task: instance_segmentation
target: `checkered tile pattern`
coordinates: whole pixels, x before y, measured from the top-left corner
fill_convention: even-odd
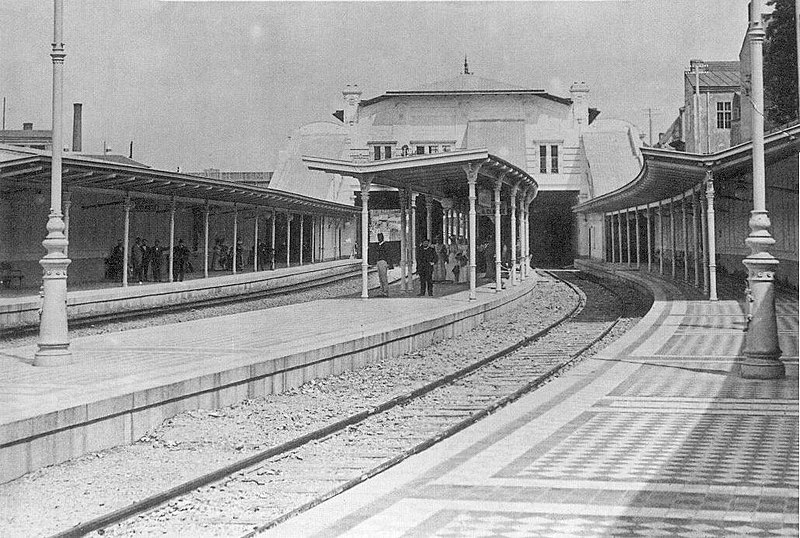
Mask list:
[[[644,365],[634,374],[612,392],[611,396],[634,397],[668,397],[758,399],[798,399],[798,385],[796,377],[779,380],[772,380],[768,383],[744,380],[733,375],[723,373],[722,366],[711,363],[693,363],[691,368],[671,367],[668,376],[663,376],[664,366],[656,366]]]
[[[529,451],[503,471],[503,475],[530,478],[666,482],[703,484],[797,486],[798,466],[797,417],[770,416],[662,414],[630,413],[586,413],[582,420],[573,421],[549,440]]]
[[[655,519],[635,517],[619,517],[569,516],[561,517],[543,514],[503,514],[484,512],[460,512],[450,522],[429,535],[441,538],[488,538],[492,537],[515,538],[542,536],[550,537],[633,536],[671,536],[688,537],[709,536],[718,537],[761,536],[797,536],[797,528],[779,523],[752,523],[675,519]]]

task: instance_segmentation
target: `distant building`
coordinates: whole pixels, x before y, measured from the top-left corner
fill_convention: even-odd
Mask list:
[[[205,169],[201,172],[188,172],[188,174],[213,179],[243,183],[249,185],[255,186],[268,187],[274,173],[270,171],[257,172],[259,171],[224,171],[214,168]]]
[[[33,123],[23,123],[23,128],[20,130],[0,130],[0,144],[5,144],[26,147],[39,150],[52,151],[52,130],[33,130]]]

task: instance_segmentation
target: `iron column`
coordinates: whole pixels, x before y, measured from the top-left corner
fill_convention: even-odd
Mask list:
[[[785,377],[785,367],[779,358],[782,352],[779,347],[774,292],[774,274],[779,262],[767,249],[776,243],[769,231],[771,225],[766,207],[765,164],[764,159],[764,116],[763,63],[762,51],[765,34],[762,23],[760,3],[752,2],[750,27],[748,33],[750,40],[751,74],[752,133],[753,175],[753,208],[749,221],[750,233],[745,242],[752,252],[742,261],[748,269],[748,300],[750,304],[743,356],[739,364],[740,376],[747,378],[772,379]]]
[[[65,224],[62,218],[61,205],[62,178],[63,68],[65,56],[62,39],[63,19],[63,0],[54,0],[54,36],[51,55],[53,68],[52,113],[52,151],[50,211],[46,227],[48,234],[42,243],[47,252],[39,262],[43,269],[43,297],[38,346],[34,360],[34,366],[56,366],[70,364],[72,360],[68,331],[66,302],[67,298],[67,268],[71,262],[66,253],[68,242],[64,234]]]

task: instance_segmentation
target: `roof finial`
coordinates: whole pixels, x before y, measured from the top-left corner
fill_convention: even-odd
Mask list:
[[[464,74],[466,75],[470,75],[473,73],[470,73],[468,65],[467,55],[465,53],[464,68]]]

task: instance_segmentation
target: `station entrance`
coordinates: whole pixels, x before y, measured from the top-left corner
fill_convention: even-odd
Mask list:
[[[578,203],[577,191],[540,191],[530,206],[530,247],[532,258],[531,264],[535,267],[558,268],[572,265],[577,253],[576,225],[575,221],[576,217],[571,208]]]

